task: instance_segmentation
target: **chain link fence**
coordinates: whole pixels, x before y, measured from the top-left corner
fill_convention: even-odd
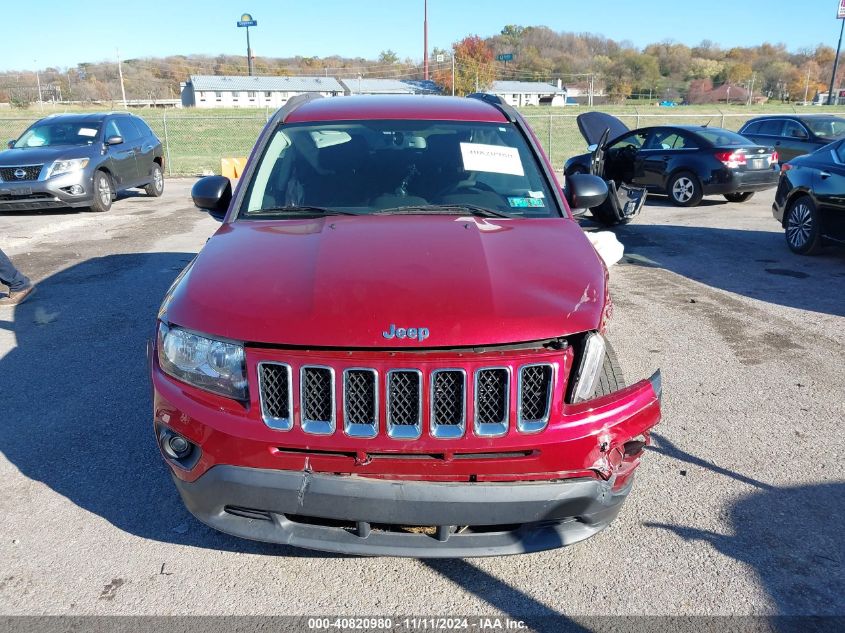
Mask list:
[[[221,159],[247,156],[272,112],[268,110],[259,111],[206,114],[201,111],[189,112],[149,111],[135,112],[147,122],[161,140],[165,151],[167,176],[190,176],[221,172]],[[523,115],[535,132],[556,170],[561,171],[567,158],[586,152],[586,144],[577,127],[576,118],[584,109],[570,114],[560,113],[550,109],[548,114],[537,114],[533,110]],[[659,125],[703,125],[738,130],[748,119],[766,114],[757,112],[745,114],[715,112],[690,114],[678,113],[636,113],[615,115],[626,125],[631,128]],[[40,118],[36,116],[0,117],[0,139],[15,139],[31,124]]]

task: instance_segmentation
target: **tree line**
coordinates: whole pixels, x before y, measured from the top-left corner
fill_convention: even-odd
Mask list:
[[[708,39],[692,46],[671,40],[651,44],[641,49],[630,43],[587,33],[558,32],[543,26],[508,25],[492,37],[467,36],[449,49],[435,48],[430,57],[431,77],[448,93],[452,91],[453,68],[456,95],[485,89],[496,79],[556,82],[559,78],[565,85],[585,87],[591,79],[597,92],[604,92],[611,101],[622,102],[633,97],[679,100],[702,92],[702,86],[739,85],[771,99],[799,101],[826,90],[835,57],[833,48],[823,45],[789,51],[784,44],[763,43],[755,46],[723,48]],[[43,100],[94,102],[118,102],[121,94],[118,60],[106,60],[63,68],[48,68],[35,72],[0,72],[0,101],[23,106],[38,100],[38,82]],[[247,75],[247,57],[234,55],[173,55],[164,57],[129,59],[121,63],[127,99],[174,99],[180,96],[180,84],[191,75]],[[375,77],[418,80],[423,78],[423,63],[401,58],[388,49],[374,59],[335,56],[323,57],[254,58],[254,74],[271,76],[300,75],[322,75],[346,78]],[[513,54],[513,60],[505,63],[496,60],[500,54]]]

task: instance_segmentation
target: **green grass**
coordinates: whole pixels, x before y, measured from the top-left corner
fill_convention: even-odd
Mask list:
[[[166,142],[168,175],[193,175],[211,172],[220,173],[220,158],[248,155],[269,115],[266,109],[190,109],[168,110],[141,109],[132,111],[144,118],[158,136]],[[602,106],[593,108],[615,115],[631,128],[662,124],[706,124],[737,130],[748,119],[763,113],[810,113],[833,112],[845,115],[845,106],[830,107],[796,106],[780,103],[749,106],[716,104],[665,108],[650,103],[642,105]],[[529,107],[521,109],[540,140],[556,169],[561,169],[566,159],[586,150],[585,143],[577,128],[575,117],[589,109],[579,106],[557,108]],[[30,123],[51,112],[93,111],[97,108],[66,108],[54,109],[46,105],[43,113],[37,108],[0,110],[0,140],[18,137]]]

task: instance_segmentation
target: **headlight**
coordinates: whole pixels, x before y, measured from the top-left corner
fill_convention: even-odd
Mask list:
[[[158,357],[160,366],[165,373],[197,387],[238,400],[248,400],[248,391],[245,364],[245,355],[243,345],[214,339],[199,335],[177,327],[171,327],[161,322],[158,333]]]
[[[58,175],[79,171],[85,168],[89,162],[89,158],[80,158],[76,159],[60,160],[54,162],[47,174],[47,178]]]
[[[596,382],[602,369],[605,355],[605,343],[603,338],[598,332],[591,332],[586,337],[581,360],[575,380],[572,396],[573,403],[590,399],[594,393]]]

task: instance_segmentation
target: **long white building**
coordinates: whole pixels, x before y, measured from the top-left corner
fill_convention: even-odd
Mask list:
[[[280,108],[292,97],[299,94],[312,93],[328,96],[344,95],[345,88],[334,77],[306,76],[221,76],[193,75],[182,85],[181,96],[183,106],[202,108]]]

